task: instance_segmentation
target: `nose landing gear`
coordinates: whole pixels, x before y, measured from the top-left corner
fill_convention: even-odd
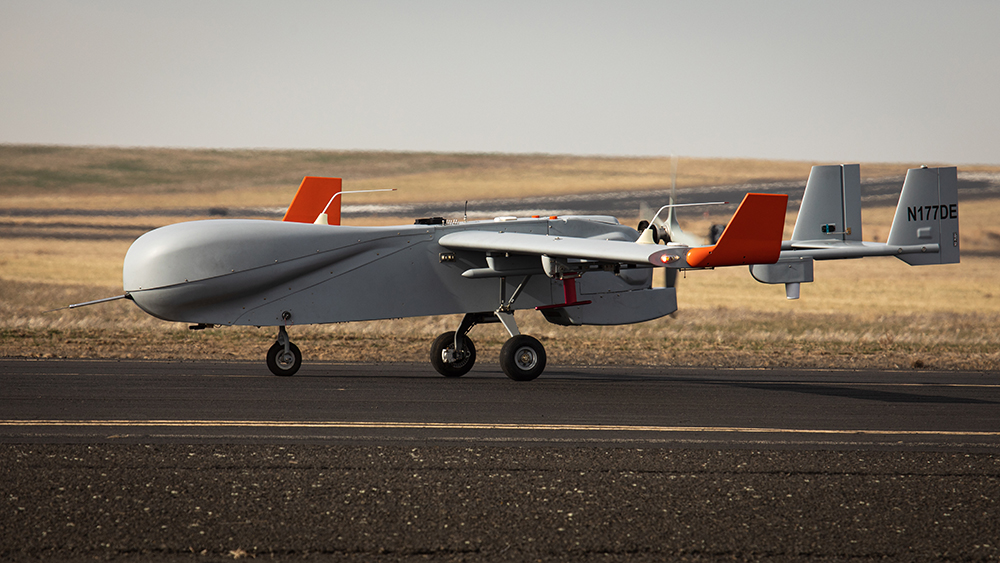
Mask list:
[[[266,355],[266,362],[269,369],[274,375],[281,376],[291,376],[295,374],[301,366],[302,360],[302,354],[296,345],[290,341],[286,330],[284,326],[280,326],[277,341],[271,346]]]
[[[472,340],[463,334],[457,339],[455,330],[441,335],[432,343],[430,357],[431,363],[435,370],[446,377],[460,377],[470,371],[476,361],[476,351]]]

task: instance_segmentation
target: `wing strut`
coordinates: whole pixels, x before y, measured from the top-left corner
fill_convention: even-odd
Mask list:
[[[484,312],[468,313],[464,316],[454,337],[454,350],[463,350],[465,346],[464,340],[471,329],[478,324],[501,322],[511,337],[521,334],[520,333],[513,315],[513,304],[527,285],[532,275],[526,275],[508,299],[506,295],[506,277],[500,277],[499,307],[493,312]]]

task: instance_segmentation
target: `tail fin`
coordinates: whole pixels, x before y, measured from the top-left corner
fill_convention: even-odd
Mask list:
[[[939,251],[897,255],[900,259],[912,265],[959,263],[960,259],[957,187],[957,169],[953,167],[931,168],[908,169],[887,241],[887,245],[938,245]]]
[[[342,178],[313,177],[305,176],[282,221],[306,223],[315,223],[325,211],[327,216],[326,223],[339,226],[341,218],[341,199],[335,199],[336,195],[342,191]]]
[[[793,231],[792,241],[862,241],[860,190],[860,166],[856,164],[812,166]]]
[[[687,262],[690,267],[697,268],[736,265],[775,263],[779,258],[788,196],[784,194],[766,194],[748,193],[745,197],[716,244],[712,246],[698,247],[690,249],[687,254]]]

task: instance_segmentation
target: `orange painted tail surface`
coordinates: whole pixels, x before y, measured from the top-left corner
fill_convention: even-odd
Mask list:
[[[313,223],[326,207],[329,202],[330,204],[326,211],[328,215],[328,224],[333,225],[339,225],[341,213],[341,197],[330,203],[334,196],[342,191],[342,178],[312,177],[306,176],[303,180],[282,221],[306,223]]]
[[[687,263],[694,268],[719,267],[723,266],[773,263],[779,260],[788,196],[784,194],[762,194],[748,193],[716,244],[712,246],[691,248],[687,253]]]

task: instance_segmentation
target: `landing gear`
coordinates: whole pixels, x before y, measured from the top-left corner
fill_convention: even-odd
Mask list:
[[[444,377],[460,377],[469,372],[475,363],[476,357],[476,351],[472,340],[463,334],[460,339],[456,339],[456,331],[451,331],[440,335],[432,344],[430,354],[431,365]],[[457,340],[461,340],[460,344],[456,346]]]
[[[302,355],[297,346],[290,341],[284,326],[280,326],[277,340],[269,349],[266,356],[266,362],[269,369],[274,375],[281,376],[291,376],[295,374],[301,366],[302,360]]]
[[[544,369],[546,362],[546,356],[543,345],[536,339],[527,335],[516,335],[507,340],[501,349],[500,358],[501,368],[508,377],[516,381],[529,381],[538,377]]]
[[[501,278],[500,306],[496,311],[490,312],[469,313],[465,315],[457,331],[444,333],[433,342],[430,352],[431,363],[438,372],[447,377],[459,377],[466,374],[472,368],[476,358],[476,351],[471,339],[466,335],[476,324],[501,322],[511,337],[502,348],[500,356],[500,365],[506,375],[515,381],[529,381],[538,377],[544,369],[546,362],[544,347],[537,339],[519,333],[513,314],[513,303],[526,285],[531,276],[526,276],[514,292],[508,301],[505,296],[506,278]]]

